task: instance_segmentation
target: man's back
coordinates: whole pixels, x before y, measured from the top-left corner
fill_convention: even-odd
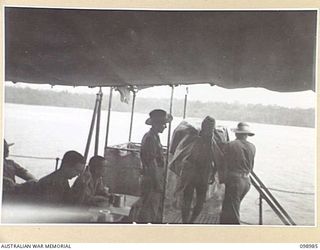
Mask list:
[[[53,203],[64,203],[68,202],[68,197],[70,193],[70,187],[67,179],[62,175],[61,174],[59,170],[56,171],[40,179],[36,185],[35,190],[36,194],[39,196],[41,201]]]
[[[35,180],[35,179],[28,171],[12,160],[4,159],[3,166],[3,177],[6,177],[10,179],[15,183],[16,182],[15,177],[17,176],[27,181],[30,180]]]
[[[213,158],[211,149],[210,142],[207,138],[204,138],[200,136],[197,136],[191,146],[191,150],[189,154],[183,161],[182,175],[184,180],[199,182],[207,184],[209,180],[212,168]]]
[[[233,172],[244,173],[248,174],[253,168],[254,162],[254,158],[256,150],[254,144],[251,143],[245,140],[241,140],[237,139],[226,145],[226,155],[227,167],[229,171]]]

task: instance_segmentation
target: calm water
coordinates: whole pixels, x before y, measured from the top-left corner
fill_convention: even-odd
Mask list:
[[[72,149],[80,152],[84,152],[93,111],[83,109],[9,104],[5,103],[4,135],[8,142],[15,142],[14,146],[9,149],[11,154],[43,157],[62,158],[64,152]],[[315,193],[315,140],[316,136],[315,129],[309,128],[256,124],[251,124],[257,135],[249,139],[256,145],[257,151],[254,170],[267,187],[292,191]],[[298,225],[315,225],[315,196],[283,193],[271,191]],[[109,136],[109,145],[127,142],[128,138],[130,118],[130,113],[112,112]],[[258,224],[258,195],[253,186],[244,200],[241,209],[241,219],[247,223]],[[39,178],[53,171],[55,166],[55,160],[38,160],[18,158],[13,158],[19,163],[29,169],[35,176]],[[143,135],[149,128],[144,122],[148,115],[135,113],[132,141],[140,142]],[[281,221],[277,218],[272,210],[264,202],[264,224],[277,225],[282,225]],[[100,148],[99,152],[102,156],[105,138],[107,112],[103,111],[101,119]],[[234,128],[238,122],[219,121],[218,124]],[[166,146],[167,134],[161,134],[161,142]],[[175,118],[173,122],[173,129],[180,122],[182,118]],[[191,119],[195,123],[199,123],[201,119]],[[89,157],[93,154],[93,145]]]

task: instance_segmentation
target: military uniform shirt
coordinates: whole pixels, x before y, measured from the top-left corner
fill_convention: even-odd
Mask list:
[[[33,180],[34,178],[28,171],[12,160],[10,160],[4,159],[3,172],[3,177],[6,177],[16,182],[15,177],[16,176],[17,176],[27,181],[29,180]]]
[[[254,163],[254,158],[256,150],[254,145],[246,140],[242,140],[236,139],[226,145],[226,154],[227,168],[229,172],[244,174],[248,174],[252,171]]]

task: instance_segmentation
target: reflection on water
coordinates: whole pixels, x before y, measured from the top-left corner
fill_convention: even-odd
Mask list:
[[[85,148],[92,115],[92,111],[83,109],[9,104],[5,104],[5,113],[4,134],[8,142],[15,142],[15,146],[10,148],[12,154],[48,157],[62,157],[65,152],[72,149],[83,153]],[[255,171],[267,187],[292,191],[313,193],[315,188],[315,129],[309,128],[256,124],[250,124],[257,135],[249,139],[256,145],[257,153],[255,160]],[[294,219],[298,225],[314,225],[315,218],[314,195],[305,195],[275,192],[271,191]],[[109,145],[128,142],[129,133],[130,113],[112,112],[109,136]],[[253,187],[242,203],[241,214],[242,220],[254,224],[258,224],[258,195]],[[48,160],[38,161],[29,159],[15,158],[17,162],[26,167],[39,178],[54,170],[55,160]],[[134,119],[132,142],[140,142],[143,135],[149,128],[144,122],[148,115],[136,113]],[[282,225],[281,221],[276,217],[271,209],[264,202],[264,224]],[[105,139],[107,112],[102,111],[101,118],[99,152],[102,156]],[[218,121],[218,124],[235,127],[238,122]],[[167,130],[161,136],[162,145],[166,145]],[[174,129],[182,118],[174,118],[172,125]],[[191,120],[195,123],[200,123],[201,119],[195,118]],[[93,144],[89,155],[93,155]]]

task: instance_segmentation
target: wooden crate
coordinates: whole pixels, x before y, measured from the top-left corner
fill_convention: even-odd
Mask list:
[[[140,183],[139,185],[141,167],[140,158],[140,145],[136,143],[127,143],[118,145],[108,147],[105,152],[105,157],[108,163],[107,173],[104,180],[106,185],[110,187],[110,192],[115,193],[132,195],[136,196],[140,196]]]

